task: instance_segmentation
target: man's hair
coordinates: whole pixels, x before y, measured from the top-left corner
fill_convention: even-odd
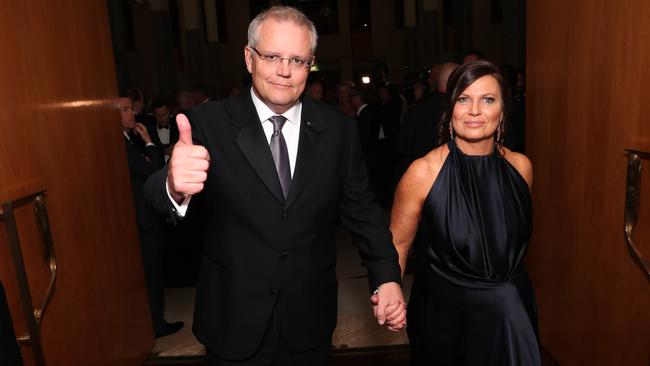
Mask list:
[[[298,26],[307,28],[310,34],[311,48],[312,54],[315,53],[318,37],[314,23],[303,13],[299,10],[295,8],[287,6],[274,6],[257,15],[250,23],[248,29],[248,46],[252,47],[256,47],[258,42],[258,33],[259,27],[263,21],[270,18],[280,22],[291,22]]]
[[[165,106],[168,108],[170,108],[170,104],[167,99],[162,97],[158,97],[153,100],[151,105],[151,109],[154,110],[161,107]]]
[[[120,97],[125,97],[129,98],[132,102],[139,101],[143,101],[143,93],[137,88],[130,88],[125,91],[121,93],[120,92]]]

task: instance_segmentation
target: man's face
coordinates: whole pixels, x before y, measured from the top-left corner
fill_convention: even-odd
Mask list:
[[[138,99],[140,100],[134,101],[132,103],[135,114],[141,114],[143,110],[144,106],[144,104],[143,99]]]
[[[121,117],[122,124],[124,129],[130,129],[134,128],[135,124],[135,114],[133,108],[132,101],[128,98],[119,98]]]
[[[248,47],[245,47],[245,59],[248,71],[252,76],[252,84],[257,96],[272,110],[276,113],[283,113],[295,104],[304,90],[309,70],[305,68],[296,68],[290,65],[288,60],[284,59],[277,62],[262,59],[257,53]],[[273,19],[267,19],[260,24],[258,29],[256,50],[265,55],[273,55],[285,58],[295,57],[303,59],[307,59],[312,56],[309,32],[308,28],[298,26],[291,22],[279,22]]]
[[[169,107],[168,107],[164,105],[162,106],[154,109],[153,113],[157,123],[160,126],[165,126],[169,123],[170,111]]]

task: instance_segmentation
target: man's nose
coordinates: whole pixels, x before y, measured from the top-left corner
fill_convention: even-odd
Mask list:
[[[287,59],[281,59],[278,63],[276,69],[276,74],[280,76],[286,77],[290,77],[291,75],[291,68],[289,64],[289,60]]]

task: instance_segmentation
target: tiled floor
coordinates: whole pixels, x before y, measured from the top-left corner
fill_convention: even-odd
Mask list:
[[[370,309],[366,271],[360,264],[360,260],[356,248],[352,243],[352,238],[346,230],[340,229],[337,238],[338,257],[337,274],[339,279],[338,316],[338,325],[333,336],[333,345],[336,349],[347,350],[390,345],[400,345],[407,344],[408,340],[404,331],[395,333],[377,325]],[[198,356],[205,354],[202,346],[194,337],[191,331],[194,296],[194,288],[173,288],[166,291],[166,317],[168,321],[176,321],[181,320],[185,322],[185,327],[176,334],[158,339],[152,353],[160,357]],[[410,289],[410,278],[406,278],[404,284],[406,296]]]

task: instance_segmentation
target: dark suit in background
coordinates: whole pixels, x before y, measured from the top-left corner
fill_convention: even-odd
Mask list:
[[[178,128],[175,121],[171,120],[167,126],[166,126],[169,131],[169,142],[165,144],[161,140],[158,131],[162,129],[156,124],[155,119],[147,120],[146,126],[153,143],[157,146],[162,147],[163,150],[174,144],[178,141],[179,135]]]
[[[408,109],[404,116],[403,125],[397,140],[396,149],[398,160],[395,171],[395,181],[398,181],[412,162],[417,159],[422,157],[438,146],[439,134],[438,127],[440,119],[444,110],[445,94],[435,93]]]
[[[361,110],[356,117],[362,151],[364,157],[366,162],[369,177],[373,188],[376,193],[380,187],[379,165],[378,154],[379,142],[378,137],[381,124],[381,117],[379,108],[373,104],[366,104]]]
[[[150,175],[163,167],[164,163],[163,151],[160,147],[152,145],[146,146],[140,137],[130,133],[128,138],[124,138],[127,155],[132,191],[137,223],[140,239],[143,263],[154,330],[158,334],[168,325],[164,319],[164,288],[163,265],[163,249],[167,239],[164,231],[165,223],[164,218],[147,206],[142,193],[145,182]]]

